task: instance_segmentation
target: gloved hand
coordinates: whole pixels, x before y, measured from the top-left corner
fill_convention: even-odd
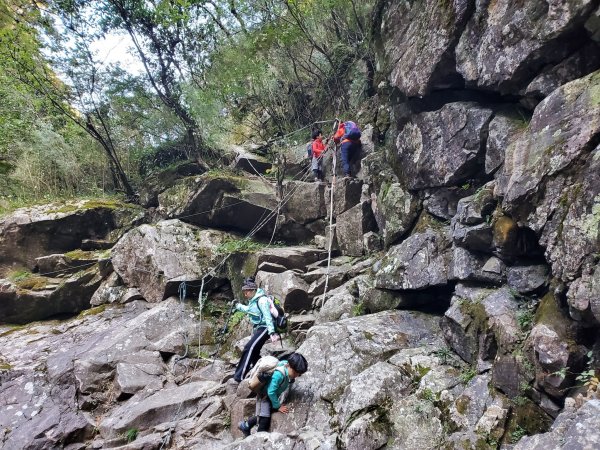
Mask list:
[[[271,343],[276,343],[280,340],[280,336],[277,334],[271,334],[270,337]]]

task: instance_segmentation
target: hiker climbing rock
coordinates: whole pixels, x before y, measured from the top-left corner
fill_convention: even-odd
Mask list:
[[[338,129],[333,137],[335,144],[341,144],[341,156],[344,174],[345,177],[352,177],[350,163],[359,154],[361,146],[361,132],[358,126],[353,121],[347,121],[345,122],[340,122]]]
[[[239,311],[241,311],[248,315],[253,325],[253,333],[249,341],[245,346],[243,350],[242,356],[234,374],[234,380],[240,382],[254,365],[260,357],[260,352],[265,342],[270,338],[272,343],[279,341],[279,336],[276,332],[271,312],[269,299],[263,289],[259,289],[253,278],[247,278],[242,287],[242,292],[244,297],[249,300],[247,305],[236,303],[235,308]]]
[[[320,182],[324,180],[322,165],[322,155],[325,151],[328,140],[323,143],[323,138],[322,131],[317,129],[312,134],[312,140],[311,153],[312,157],[311,168],[313,172],[316,182]]]
[[[287,360],[283,360],[276,363],[275,367],[270,367],[269,361],[266,361],[266,366],[264,371],[257,370],[250,381],[250,385],[253,386],[253,380],[256,380],[255,386],[257,394],[255,411],[255,415],[238,424],[238,428],[243,432],[246,437],[250,435],[252,428],[258,424],[258,431],[268,431],[270,426],[272,411],[278,411],[285,414],[289,412],[288,407],[281,402],[280,398],[284,392],[288,389],[295,379],[305,373],[308,368],[307,360],[299,353],[292,353]],[[257,369],[261,369],[261,363],[258,362]],[[264,357],[271,359],[275,357]]]

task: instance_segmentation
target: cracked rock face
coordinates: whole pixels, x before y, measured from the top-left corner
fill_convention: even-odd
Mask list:
[[[143,225],[127,233],[113,249],[112,258],[115,271],[129,287],[136,287],[144,298],[151,302],[159,302],[170,295],[175,295],[180,282],[199,281],[220,258],[216,253],[216,248],[232,235],[214,230],[204,230],[175,219],[160,222],[154,225]]]
[[[444,231],[437,231],[429,230],[423,233],[414,234],[398,245],[392,247],[387,253],[375,275],[375,284],[377,288],[397,290],[415,290],[446,285],[448,281],[448,269],[450,257],[450,244]]]
[[[475,12],[469,20],[456,48],[456,59],[457,69],[468,83],[484,88],[498,90],[503,93],[526,86],[534,73],[546,64],[559,62],[567,56],[576,43],[569,39],[569,33],[582,26],[592,11],[594,4],[593,0],[557,1],[534,0],[521,3],[517,3],[507,0],[492,1],[486,0],[475,2]]]
[[[470,2],[466,0],[450,2],[440,2],[432,0],[417,2],[402,2],[389,9],[383,19],[381,34],[384,38],[384,56],[391,69],[390,82],[408,97],[423,95],[433,88],[451,85],[454,80],[453,49],[467,16]]]
[[[403,172],[403,177],[409,189],[418,189],[458,185],[481,171],[485,156],[485,144],[488,132],[488,125],[493,112],[474,103],[459,102],[446,104],[439,110],[416,115],[399,133],[396,142],[398,164]]]

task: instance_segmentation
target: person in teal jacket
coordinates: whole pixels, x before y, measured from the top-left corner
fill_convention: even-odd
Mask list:
[[[252,278],[247,278],[242,287],[242,292],[245,298],[250,300],[247,305],[239,303],[235,305],[236,310],[241,311],[247,314],[253,326],[253,333],[250,340],[245,346],[243,350],[242,356],[236,368],[234,375],[234,380],[239,383],[244,378],[260,357],[260,350],[270,336],[271,342],[277,342],[279,338],[275,331],[275,328],[269,306],[269,302],[265,292],[259,288]]]
[[[272,411],[278,411],[286,414],[290,411],[287,406],[281,403],[280,398],[294,380],[306,372],[308,367],[306,359],[299,353],[293,353],[285,360],[280,361],[273,374],[270,380],[257,396],[255,414],[247,420],[239,422],[238,427],[246,437],[249,436],[253,427],[258,424],[258,431],[268,431],[270,426]]]

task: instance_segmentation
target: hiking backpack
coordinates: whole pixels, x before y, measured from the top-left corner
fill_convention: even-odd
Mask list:
[[[313,143],[312,141],[308,143],[306,147],[307,155],[310,158],[312,158],[312,149]]]
[[[269,306],[275,328],[276,333],[281,334],[286,332],[287,330],[288,321],[281,301],[273,296],[269,295],[267,297],[269,300]]]
[[[361,132],[358,126],[355,122],[351,121],[347,121],[345,122],[344,123],[344,128],[345,132],[343,137],[344,139],[355,140],[359,140],[361,137]]]
[[[269,355],[260,358],[249,373],[245,376],[248,381],[248,386],[254,393],[259,393],[262,389],[270,380],[275,370],[279,370],[285,376],[285,370],[283,366],[277,367],[280,362],[276,357]]]

